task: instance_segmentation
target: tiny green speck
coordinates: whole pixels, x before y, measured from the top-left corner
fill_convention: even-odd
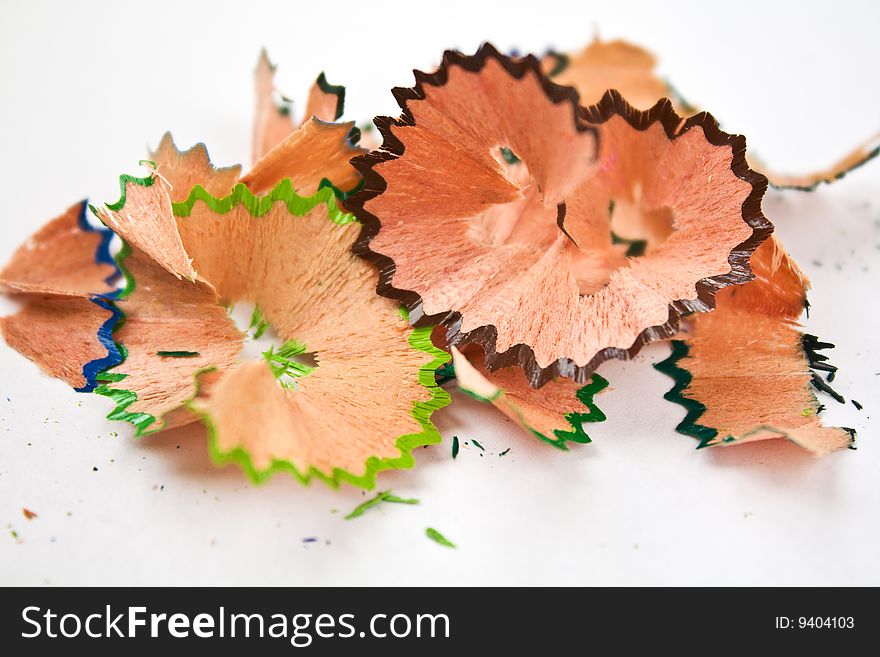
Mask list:
[[[460,447],[459,440],[457,436],[453,436],[452,447],[452,458],[455,459],[459,452]]]
[[[414,505],[420,504],[419,500],[415,498],[402,498],[398,496],[390,494],[388,490],[388,494],[384,497],[382,501],[392,503],[396,503]]]
[[[629,245],[625,255],[628,257],[639,257],[644,255],[646,250],[647,244],[647,240],[629,239],[620,237],[612,231],[611,234],[611,238],[612,244],[622,244]]]
[[[434,528],[428,527],[425,531],[426,536],[435,542],[443,546],[453,548],[458,548],[455,544],[450,541]]]
[[[181,358],[192,357],[200,355],[200,352],[196,351],[185,351],[175,350],[173,351],[157,351],[155,355],[162,357],[177,357]]]
[[[513,152],[509,147],[501,147],[500,149],[502,156],[506,163],[513,165],[522,162]]]
[[[361,504],[343,519],[348,520],[361,516],[369,509],[383,502],[415,505],[420,503],[418,499],[412,498],[402,498],[392,494],[391,490],[380,492],[374,497]]]
[[[482,451],[485,451],[484,447],[477,441],[475,439],[471,439],[473,440],[471,441],[474,445],[475,446]]]

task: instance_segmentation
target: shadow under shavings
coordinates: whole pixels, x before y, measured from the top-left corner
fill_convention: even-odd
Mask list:
[[[200,422],[194,422],[184,426],[141,437],[134,442],[138,449],[142,450],[147,457],[160,457],[172,472],[186,477],[205,478],[212,480],[238,478],[243,485],[250,483],[242,471],[234,466],[219,467],[213,463],[209,453],[206,430]]]
[[[803,472],[820,463],[820,461],[808,452],[790,441],[783,438],[779,438],[726,446],[720,446],[705,449],[713,465],[724,467],[734,467],[763,466],[775,472],[785,472],[792,473]]]

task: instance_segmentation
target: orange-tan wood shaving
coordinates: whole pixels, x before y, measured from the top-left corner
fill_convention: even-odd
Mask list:
[[[418,89],[404,96],[404,117],[386,127],[384,150],[355,162],[368,177],[366,189],[346,203],[372,227],[364,242],[364,256],[375,260],[386,277],[379,292],[406,301],[416,315],[446,322],[452,344],[480,343],[486,350],[490,370],[516,362],[525,366],[534,385],[561,373],[583,382],[602,359],[631,356],[645,343],[672,335],[679,312],[710,309],[715,288],[748,280],[748,255],[769,232],[759,201],[767,182],[744,165],[744,139],[722,134],[710,116],[681,120],[668,104],[660,104],[646,114],[632,108],[616,93],[607,95],[600,106],[582,114],[572,103],[551,100],[554,90],[532,69],[517,77],[503,65],[504,57],[480,53],[459,66],[446,62],[437,75],[417,75]],[[629,238],[653,237],[651,249],[642,257],[629,259],[611,237],[618,230]],[[509,163],[502,150],[510,149],[519,162]]]
[[[531,387],[522,369],[517,367],[507,367],[490,373],[482,364],[479,352],[471,359],[455,348],[451,347],[457,382],[460,388],[490,403],[533,438],[536,432],[553,439],[556,431],[570,432],[573,428],[566,418],[569,413],[586,413],[588,409],[577,398],[578,391],[582,386],[568,379],[557,379],[538,389]]]
[[[622,40],[603,41],[596,36],[591,43],[578,53],[565,56],[567,61],[561,71],[552,78],[559,84],[574,86],[580,95],[580,102],[584,105],[597,104],[608,89],[616,89],[634,106],[643,110],[650,109],[659,99],[668,98],[681,116],[694,115],[698,109],[682,99],[670,84],[655,73],[657,59],[653,53],[639,46]],[[800,174],[789,174],[772,170],[754,154],[748,154],[749,166],[765,175],[773,187],[787,189],[811,190],[820,184],[833,182],[877,155],[880,148],[880,133],[874,135],[829,166],[816,171]],[[549,74],[559,62],[559,55],[549,55],[542,62],[543,70]]]
[[[556,83],[575,87],[579,91],[582,105],[591,105],[599,102],[608,89],[617,89],[636,109],[647,110],[659,100],[671,96],[668,86],[654,71],[657,61],[652,53],[638,46],[622,40],[603,41],[596,36],[582,51],[568,56],[568,62],[561,72],[553,78]],[[544,62],[544,70],[549,73],[555,63],[554,58],[550,57]],[[685,114],[685,108],[677,105],[676,110],[681,114]]]
[[[78,221],[83,210],[83,201],[71,206],[61,215],[44,226],[16,251],[9,262],[0,273],[0,286],[11,292],[47,294],[88,297],[113,291],[116,286],[107,281],[117,272],[109,263],[96,262],[95,255],[102,238],[99,233],[83,230]]]
[[[157,172],[170,184],[169,195],[173,202],[185,200],[194,186],[200,185],[213,195],[220,197],[228,195],[237,182],[241,172],[241,166],[216,167],[212,164],[204,144],[199,143],[184,151],[180,151],[175,144],[172,136],[170,131],[163,136],[155,150],[150,153],[150,159],[157,164]]]
[[[108,350],[95,338],[100,328],[111,316],[111,311],[93,303],[88,299],[76,296],[64,296],[29,294],[18,296],[24,307],[16,314],[0,318],[0,329],[7,344],[37,364],[46,374],[62,380],[77,389],[87,384],[83,374],[83,364],[106,356]]]
[[[172,211],[168,185],[161,177],[154,176],[151,184],[147,186],[129,182],[125,184],[125,204],[118,210],[113,210],[106,206],[96,210],[100,219],[135,250],[142,251],[174,276],[194,281],[197,275],[180,239],[175,223]]]
[[[290,178],[297,192],[307,197],[317,191],[322,180],[326,178],[339,189],[350,190],[356,186],[361,178],[349,162],[351,158],[367,151],[351,144],[347,138],[354,123],[325,123],[313,117],[292,133],[259,160],[241,180],[253,193],[263,193],[271,189],[282,179]]]
[[[767,166],[756,157],[752,157],[750,161],[757,169],[764,171],[773,186],[782,189],[793,189],[810,191],[820,184],[829,184],[841,178],[854,169],[877,156],[880,151],[880,133],[877,133],[829,166],[820,170],[803,174],[793,174],[777,173],[769,170]]]
[[[252,163],[256,163],[268,152],[287,137],[296,127],[292,117],[289,111],[283,111],[276,105],[275,96],[277,92],[274,85],[275,66],[271,63],[264,49],[260,55],[255,73],[255,111],[252,138]]]
[[[220,450],[246,449],[258,471],[268,469],[274,460],[291,461],[302,474],[314,468],[329,475],[337,467],[358,475],[364,474],[366,457],[398,457],[397,437],[421,430],[411,413],[414,402],[427,400],[431,393],[418,382],[419,369],[432,359],[428,354],[414,349],[406,342],[412,330],[396,309],[394,303],[375,295],[376,274],[372,267],[349,253],[360,229],[357,224],[337,225],[328,219],[326,205],[319,205],[302,217],[291,216],[283,203],[276,203],[264,217],[252,217],[241,205],[220,216],[202,203],[195,203],[191,216],[178,219],[183,240],[199,272],[213,282],[222,299],[254,302],[283,341],[295,339],[303,343],[318,361],[317,369],[297,380],[294,389],[281,387],[265,362],[243,362],[213,384],[193,404],[194,409],[209,416]],[[240,265],[230,267],[230,256]]]
[[[112,371],[126,376],[119,387],[137,393],[137,399],[126,410],[132,413],[146,413],[157,419],[157,425],[148,427],[151,431],[171,427],[193,419],[181,414],[175,415],[170,423],[162,424],[168,415],[183,405],[196,394],[196,373],[207,368],[227,368],[236,362],[244,336],[235,326],[213,290],[203,283],[176,278],[140,250],[134,250],[123,262],[136,283],[131,294],[117,303],[127,319],[114,335],[115,339],[126,347],[128,354],[124,362]],[[158,355],[164,351],[184,351],[199,352],[196,356],[184,358],[169,358]]]
[[[329,93],[324,91],[316,80],[310,88],[306,106],[306,110],[303,119],[304,122],[313,117],[325,122],[334,122],[337,118],[336,114],[339,101],[339,97],[334,93]]]
[[[700,424],[718,430],[718,435],[709,445],[723,445],[785,437],[818,456],[851,445],[851,435],[842,429],[822,426],[818,413],[819,405],[810,383],[811,373],[802,342],[803,336],[796,321],[803,309],[808,282],[777,240],[771,239],[758,248],[751,261],[757,279],[740,287],[724,290],[718,294],[716,312],[688,318],[686,339],[690,353],[678,363],[694,377],[682,394],[703,404],[707,410],[697,419]]]

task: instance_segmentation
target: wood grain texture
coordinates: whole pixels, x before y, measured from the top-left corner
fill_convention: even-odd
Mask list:
[[[206,146],[199,143],[184,151],[178,149],[170,132],[165,132],[155,150],[150,153],[150,159],[156,163],[158,173],[170,184],[169,193],[172,203],[185,200],[195,185],[201,185],[213,196],[227,196],[236,184],[241,173],[241,165],[217,167],[211,162]]]
[[[368,458],[399,458],[398,438],[422,430],[412,412],[415,403],[429,401],[432,392],[420,383],[420,370],[432,360],[430,355],[411,346],[407,340],[413,331],[394,303],[375,294],[376,274],[369,264],[351,255],[350,249],[360,230],[356,223],[341,225],[329,220],[326,204],[320,204],[302,217],[292,216],[281,201],[263,216],[254,217],[241,205],[222,215],[197,202],[190,215],[179,219],[181,234],[199,272],[214,283],[223,300],[254,302],[282,341],[297,339],[313,354],[318,366],[291,387],[281,387],[265,362],[245,362],[228,371],[195,400],[192,407],[209,418],[220,451],[245,450],[257,472],[267,471],[277,461],[291,462],[303,476],[314,468],[329,477],[339,468],[360,477],[366,473]]]
[[[776,239],[772,238],[759,247],[751,261],[757,279],[742,286],[719,292],[716,312],[690,318],[686,322],[686,340],[689,354],[677,364],[693,377],[681,395],[704,406],[705,410],[699,417],[699,424],[717,430],[717,435],[705,445],[726,445],[777,438],[786,438],[818,456],[849,446],[853,442],[850,433],[840,428],[823,426],[819,415],[820,405],[811,385],[812,372],[803,345],[803,336],[797,321],[805,305],[808,281]]]
[[[116,285],[112,282],[117,270],[113,265],[99,260],[97,255],[103,241],[108,238],[98,230],[85,230],[82,224],[85,202],[81,201],[71,206],[60,216],[47,223],[18,248],[6,266],[0,272],[0,287],[14,293],[28,293],[86,297],[114,292]]]
[[[434,74],[416,73],[417,86],[393,91],[404,112],[399,119],[376,119],[384,138],[382,149],[353,161],[365,178],[365,188],[345,202],[366,225],[355,250],[380,268],[379,293],[406,303],[417,326],[439,321],[446,326],[451,345],[480,344],[490,371],[514,364],[524,367],[532,385],[539,386],[559,375],[584,383],[602,360],[631,357],[645,344],[674,335],[681,315],[712,309],[716,290],[749,280],[748,256],[772,231],[759,206],[767,181],[745,165],[745,138],[723,133],[708,114],[683,119],[664,101],[641,113],[615,92],[608,92],[599,104],[583,109],[575,92],[547,81],[534,57],[510,59],[487,45],[471,57],[448,51]],[[612,200],[629,207],[620,230],[666,237],[641,258],[626,258],[612,238]],[[516,155],[517,163],[501,156],[506,149]]]

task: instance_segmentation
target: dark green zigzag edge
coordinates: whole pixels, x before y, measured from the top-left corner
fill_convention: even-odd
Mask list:
[[[679,366],[678,362],[687,357],[689,353],[689,347],[685,341],[677,340],[672,340],[672,352],[667,359],[654,365],[655,369],[671,377],[675,382],[673,388],[664,394],[664,399],[680,405],[685,408],[687,412],[685,418],[676,427],[676,432],[700,439],[697,449],[708,447],[724,443],[736,443],[737,439],[729,435],[718,440],[719,431],[714,428],[696,423],[706,410],[706,406],[697,400],[683,396],[683,391],[688,388],[693,378],[690,372]],[[781,437],[787,439],[796,444],[800,444],[786,431],[772,426],[764,425],[758,425],[755,429],[765,429],[777,432]],[[851,429],[839,427],[848,433],[854,441],[855,432]]]
[[[568,450],[566,442],[585,444],[592,442],[584,428],[584,424],[603,422],[607,417],[596,404],[594,398],[596,394],[608,387],[608,381],[597,373],[593,373],[591,381],[577,391],[576,398],[589,409],[586,413],[580,412],[573,412],[566,414],[565,418],[572,427],[572,431],[554,430],[556,438],[552,439],[532,429],[533,433],[542,440],[562,450]]]
[[[336,96],[336,105],[334,113],[334,121],[338,121],[342,116],[344,112],[345,95],[346,91],[345,86],[341,85],[332,85],[327,80],[324,72],[321,72],[316,81],[316,83],[323,93]]]
[[[587,408],[587,412],[569,412],[564,417],[573,429],[569,430],[554,429],[555,438],[551,438],[533,428],[520,416],[523,423],[532,434],[539,439],[559,449],[568,451],[567,442],[587,444],[593,441],[584,429],[584,424],[603,422],[607,417],[594,401],[596,394],[608,387],[609,382],[597,373],[594,373],[590,382],[579,389],[576,394],[576,398]],[[458,388],[469,396],[480,401],[491,403],[494,399],[484,397],[462,387]]]
[[[668,358],[658,363],[654,364],[654,368],[672,378],[674,382],[674,387],[664,394],[664,399],[686,408],[686,416],[676,427],[676,432],[699,439],[698,449],[706,447],[713,443],[718,435],[717,429],[696,423],[706,410],[705,405],[698,401],[684,396],[683,391],[689,387],[693,378],[690,372],[679,366],[679,361],[687,357],[690,349],[684,340],[671,340],[672,352]]]

